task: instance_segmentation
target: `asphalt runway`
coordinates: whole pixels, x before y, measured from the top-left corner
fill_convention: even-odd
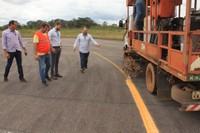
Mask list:
[[[14,61],[8,78],[10,82],[3,82],[3,74],[6,61],[2,51],[0,54],[0,74],[2,78],[0,78],[0,132],[25,133],[145,133],[146,129],[132,95],[125,81],[125,77],[113,65],[94,54],[93,51],[99,53],[118,65],[121,68],[123,64],[123,53],[122,49],[123,45],[123,41],[101,40],[97,39],[96,41],[103,46],[101,48],[97,48],[91,45],[91,51],[89,59],[89,68],[83,75],[79,70],[79,55],[77,50],[74,54],[72,50],[75,39],[66,38],[62,39],[63,45],[60,63],[60,72],[64,77],[56,81],[49,82],[48,88],[43,88],[39,76],[38,62],[34,60],[32,41],[30,38],[25,38],[24,41],[28,50],[28,57],[23,56],[23,65],[25,78],[29,81],[26,83],[21,83],[18,79],[17,67],[15,61]],[[162,133],[196,133],[200,132],[200,114],[197,112],[180,112],[178,109],[180,105],[174,101],[169,99],[162,100],[148,93],[145,84],[145,79],[143,75],[140,75],[132,80],[137,88],[147,107],[158,129]]]

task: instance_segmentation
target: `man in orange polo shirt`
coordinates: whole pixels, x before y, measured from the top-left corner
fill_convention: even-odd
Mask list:
[[[47,23],[43,23],[41,26],[40,30],[36,32],[35,33],[33,39],[34,46],[34,50],[35,56],[34,55],[35,60],[38,60],[39,62],[39,67],[40,77],[42,81],[42,86],[43,84],[46,88],[48,85],[46,81],[46,79],[49,81],[51,81],[51,79],[48,75],[48,74],[50,67],[50,53],[49,55],[51,47],[49,37],[47,33],[47,32],[49,29],[49,25]]]

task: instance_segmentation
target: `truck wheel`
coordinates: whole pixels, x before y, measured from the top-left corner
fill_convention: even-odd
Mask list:
[[[155,68],[152,63],[149,63],[146,68],[146,82],[147,90],[152,94],[156,94],[157,90],[156,77],[156,73]]]
[[[189,102],[193,101],[192,98],[192,93],[183,89],[185,86],[184,84],[177,84],[172,86],[171,95],[172,99],[173,99],[178,102],[180,103],[185,102]]]

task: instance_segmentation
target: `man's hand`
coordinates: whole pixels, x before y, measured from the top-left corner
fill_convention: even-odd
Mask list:
[[[95,45],[98,47],[101,47],[101,45],[99,44]]]
[[[55,54],[56,53],[56,49],[54,48],[50,49],[53,51],[51,52]]]
[[[5,56],[8,60],[10,58],[10,54],[9,53],[5,53]]]
[[[76,50],[76,48],[73,48],[73,52],[77,51]]]
[[[38,57],[40,56],[36,55],[34,56],[35,60],[38,60],[40,58]]]
[[[27,56],[27,50],[25,48],[24,51],[25,56]]]

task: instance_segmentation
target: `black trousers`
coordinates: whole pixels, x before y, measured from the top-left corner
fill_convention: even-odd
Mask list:
[[[59,74],[58,68],[59,64],[59,61],[61,53],[61,48],[59,47],[53,47],[55,48],[55,52],[54,54],[51,50],[51,74],[52,76],[55,75]]]
[[[138,21],[138,22],[136,22],[136,29],[137,31],[143,31],[144,28],[144,21]],[[140,40],[143,41],[144,35],[143,33],[137,33],[135,34],[135,39],[138,39],[138,36],[140,35]],[[138,34],[140,34],[138,35]]]
[[[8,52],[10,56],[11,57],[7,60],[7,64],[5,70],[4,77],[6,77],[7,78],[10,71],[11,65],[12,67],[13,60],[15,57],[16,61],[19,75],[19,79],[22,79],[24,77],[22,63],[22,55],[21,51],[17,51],[15,52]]]
[[[81,69],[87,68],[88,61],[89,53],[85,53],[79,52],[80,54],[80,59]]]

